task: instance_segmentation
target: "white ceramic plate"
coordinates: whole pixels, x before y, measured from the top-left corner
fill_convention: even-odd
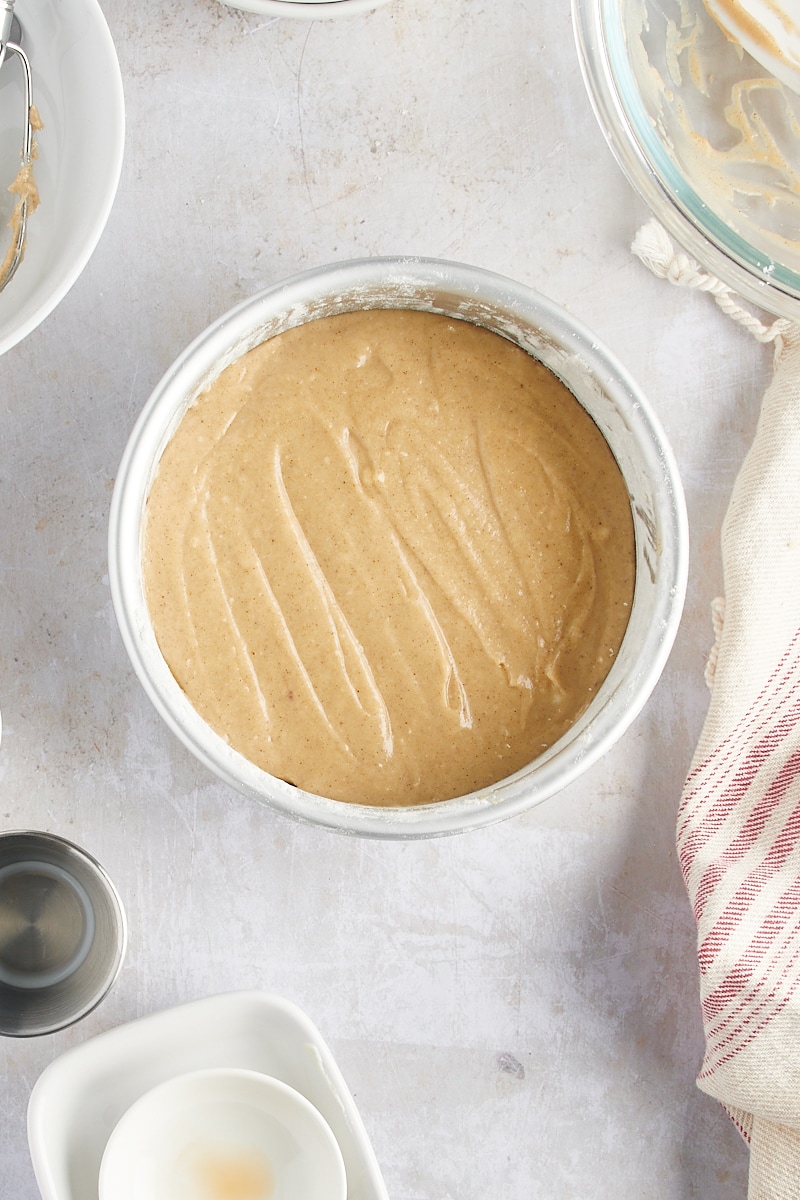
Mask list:
[[[108,219],[120,176],[124,143],[124,102],[120,69],[111,36],[97,0],[17,0],[15,10],[23,29],[22,44],[30,60],[33,79],[33,99],[45,126],[37,135],[39,153],[34,170],[42,203],[29,219],[26,254],[15,275],[0,295],[0,355],[16,344],[40,324],[66,294],[88,262]],[[4,253],[14,198],[6,191],[19,170],[24,112],[24,98],[21,65],[14,54],[0,67],[0,234]]]
[[[315,19],[351,16],[378,8],[389,0],[221,0],[226,6],[261,15]]]
[[[97,1200],[100,1164],[111,1133],[125,1112],[150,1089],[183,1073],[217,1067],[243,1068],[274,1076],[305,1096],[324,1117],[339,1144],[347,1176],[347,1200],[389,1200],[379,1168],[356,1106],[327,1045],[305,1014],[286,999],[259,992],[241,992],[215,996],[149,1016],[103,1033],[66,1052],[47,1067],[33,1087],[28,1112],[28,1133],[31,1158],[43,1200]]]

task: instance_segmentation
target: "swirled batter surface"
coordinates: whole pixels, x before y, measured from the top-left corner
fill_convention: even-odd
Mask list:
[[[502,337],[463,321],[413,311],[373,310],[315,320],[267,341],[230,366],[188,410],[163,455],[148,499],[144,556],[146,594],[159,645],[174,676],[203,718],[235,748],[265,770],[311,792],[358,804],[406,805],[452,798],[498,781],[535,758],[569,728],[590,701],[612,664],[628,622],[634,582],[634,538],[629,498],[617,464],[592,419],[549,370]]]

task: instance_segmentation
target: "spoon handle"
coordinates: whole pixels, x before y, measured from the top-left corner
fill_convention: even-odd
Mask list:
[[[6,50],[6,45],[10,37],[13,16],[14,4],[14,0],[0,0],[0,67],[4,61]]]

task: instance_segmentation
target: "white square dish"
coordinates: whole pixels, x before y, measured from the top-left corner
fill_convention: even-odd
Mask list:
[[[298,1007],[281,997],[254,991],[214,996],[148,1016],[107,1031],[66,1052],[47,1067],[33,1088],[28,1109],[28,1139],[35,1175],[44,1200],[97,1200],[100,1162],[113,1127],[132,1103],[154,1086],[184,1072],[211,1067],[244,1067],[274,1076],[301,1092],[327,1120],[340,1146],[347,1171],[348,1200],[389,1200],[381,1174],[358,1110],[331,1053],[313,1024]]]

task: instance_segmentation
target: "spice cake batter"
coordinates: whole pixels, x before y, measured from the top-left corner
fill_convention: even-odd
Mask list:
[[[451,798],[499,781],[535,758],[569,728],[589,703],[614,662],[628,620],[634,585],[634,534],[627,488],[606,442],[582,406],[548,369],[502,337],[470,323],[427,313],[387,309],[345,314],[309,322],[265,342],[228,367],[190,407],[163,453],[148,501],[144,554],[145,591],[157,638],[170,669],[198,712],[230,744],[261,768],[308,791],[346,802],[406,806]]]

